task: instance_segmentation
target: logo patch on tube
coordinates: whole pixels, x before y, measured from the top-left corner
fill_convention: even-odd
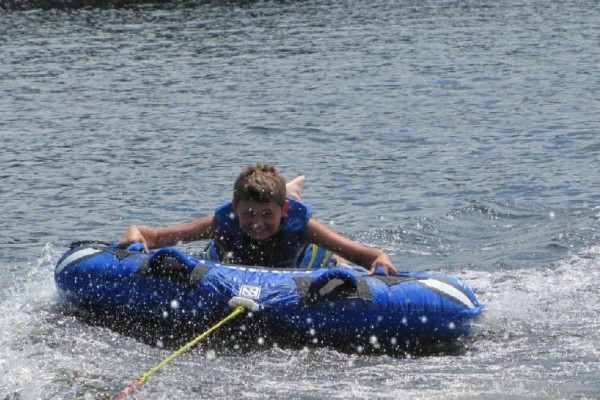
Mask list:
[[[240,297],[242,297],[252,299],[259,299],[260,295],[261,289],[260,287],[247,285],[242,285],[240,289]]]

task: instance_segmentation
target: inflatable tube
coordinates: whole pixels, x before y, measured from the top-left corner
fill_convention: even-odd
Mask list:
[[[471,333],[473,323],[484,309],[470,289],[456,278],[442,274],[425,272],[403,272],[394,276],[370,275],[361,267],[327,268],[311,270],[301,269],[281,269],[220,264],[193,257],[176,248],[162,248],[145,255],[136,244],[126,250],[99,243],[76,243],[60,258],[55,269],[55,280],[59,294],[69,303],[95,314],[121,318],[152,327],[187,328],[198,333],[204,330],[231,312],[229,302],[233,297],[250,299],[261,308],[238,320],[236,330],[236,339],[250,343],[260,343],[267,339],[281,346],[323,346],[352,351],[408,351],[446,344],[456,344]]]

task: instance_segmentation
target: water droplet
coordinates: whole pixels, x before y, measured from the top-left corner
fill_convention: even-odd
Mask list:
[[[174,299],[174,300],[171,301],[170,304],[171,309],[178,309],[180,305],[179,301]]]
[[[215,360],[217,356],[215,351],[213,350],[208,350],[206,354],[206,356],[207,360],[212,361],[210,360]]]
[[[265,341],[266,340],[262,337],[259,337],[257,341],[258,344],[260,345],[264,345]]]

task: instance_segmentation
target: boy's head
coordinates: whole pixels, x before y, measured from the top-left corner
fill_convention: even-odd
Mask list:
[[[280,206],[284,206],[286,199],[286,183],[283,177],[280,175],[275,167],[268,164],[257,164],[254,166],[249,166],[244,168],[236,180],[234,185],[233,198],[233,203],[238,203],[241,201],[253,201],[259,203],[265,203],[274,202]]]
[[[254,166],[245,167],[234,183],[234,191],[232,204],[234,209],[234,213],[238,216],[240,229],[246,234],[255,239],[262,240],[268,239],[277,233],[289,206],[286,196],[286,184],[284,179],[280,176],[275,167],[265,164],[258,164]]]

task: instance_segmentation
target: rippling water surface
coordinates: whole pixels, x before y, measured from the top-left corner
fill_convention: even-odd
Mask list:
[[[242,166],[260,161],[275,163],[287,179],[303,173],[308,178],[303,195],[319,219],[359,242],[384,248],[402,270],[438,270],[459,276],[472,287],[488,308],[475,336],[460,354],[417,358],[371,357],[326,350],[296,351],[274,348],[243,355],[202,347],[182,356],[151,379],[136,398],[259,398],[310,399],[336,398],[495,399],[592,399],[600,397],[600,178],[598,2],[594,1],[417,1],[199,2],[93,8],[93,3],[27,2],[0,2],[0,104],[1,169],[0,274],[0,399],[107,399],[168,355],[170,351],[102,327],[89,325],[64,310],[53,283],[53,266],[70,241],[85,239],[116,240],[129,223],[172,224],[206,214],[230,197],[232,183]]]

